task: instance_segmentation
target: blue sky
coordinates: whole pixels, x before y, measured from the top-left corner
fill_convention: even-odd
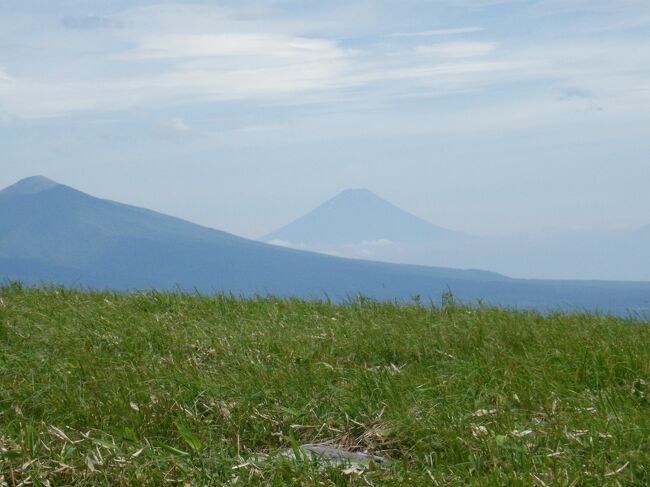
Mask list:
[[[249,237],[260,236],[304,213],[345,188],[365,186],[406,209],[437,224],[474,234],[535,233],[543,231],[635,228],[650,222],[650,3],[646,0],[495,0],[305,1],[253,0],[197,2],[8,0],[0,6],[0,186],[39,173],[96,195],[147,207]]]

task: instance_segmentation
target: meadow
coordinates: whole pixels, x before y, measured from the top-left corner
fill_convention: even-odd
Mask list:
[[[26,485],[474,485],[648,485],[650,481],[650,327],[644,321],[578,313],[538,313],[458,304],[448,295],[441,304],[378,302],[360,297],[341,303],[275,298],[152,292],[114,293],[51,288],[29,288],[13,283],[0,287],[0,486]],[[305,443],[322,443],[352,451],[374,453],[391,461],[346,467],[280,455]]]

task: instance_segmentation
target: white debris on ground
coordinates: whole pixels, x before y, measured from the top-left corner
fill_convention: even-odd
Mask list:
[[[298,447],[299,453],[305,459],[331,463],[335,465],[367,465],[373,462],[376,464],[384,464],[388,462],[387,458],[382,456],[359,452],[355,452],[320,444],[305,444]],[[292,449],[287,449],[280,453],[280,455],[289,458],[296,459],[296,452]]]

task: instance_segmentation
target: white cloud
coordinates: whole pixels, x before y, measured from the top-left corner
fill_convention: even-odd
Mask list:
[[[227,34],[179,35],[162,35],[143,39],[137,48],[123,55],[125,59],[141,60],[145,59],[219,57],[230,57],[253,56],[277,59],[294,60],[308,59],[309,60],[342,58],[345,54],[340,50],[334,42],[321,39],[312,39],[275,34],[261,33],[231,33]]]
[[[393,37],[425,37],[444,36],[459,35],[469,33],[473,33],[483,31],[484,29],[480,27],[463,27],[459,28],[442,29],[422,31],[397,33],[390,35]]]
[[[416,46],[416,52],[425,55],[430,55],[442,58],[464,58],[484,56],[490,53],[496,49],[496,43],[484,42],[450,42],[446,43],[440,43]]]
[[[449,36],[481,31],[480,27],[471,26],[397,34],[402,39],[378,43],[355,43],[353,49],[347,47],[347,42],[319,35],[307,36],[296,31],[296,24],[254,23],[234,10],[204,6],[175,4],[130,9],[111,17],[111,28],[93,29],[65,29],[59,25],[60,32],[44,32],[39,43],[47,62],[35,62],[13,78],[0,69],[0,104],[5,112],[26,117],[50,117],[83,110],[107,111],[149,106],[162,107],[195,103],[241,100],[290,105],[319,102],[340,102],[388,99],[482,91],[493,85],[524,81],[549,82],[549,99],[564,87],[576,86],[595,97],[606,96],[609,104],[626,98],[631,100],[647,99],[648,74],[648,46],[623,41],[603,43],[591,40],[572,45],[566,42],[520,44],[508,39],[490,42],[443,42],[419,45],[408,45],[427,36]],[[65,50],[70,46],[83,46],[82,55],[73,55]],[[601,99],[596,104],[610,109]]]
[[[311,104],[314,94],[329,97],[342,90],[363,87],[390,81],[403,84],[402,91],[412,93],[407,83],[429,81],[435,84],[439,93],[444,90],[457,91],[460,86],[451,86],[463,76],[517,69],[517,63],[449,64],[395,57],[389,52],[344,49],[337,41],[321,38],[308,38],[284,33],[268,32],[184,33],[183,24],[176,28],[179,32],[161,32],[168,28],[168,7],[164,7],[165,19],[156,25],[154,14],[145,23],[141,15],[121,17],[123,26],[114,33],[130,43],[128,48],[111,56],[111,60],[118,68],[115,75],[99,79],[62,80],[43,75],[37,79],[23,79],[15,87],[6,103],[8,109],[29,117],[50,117],[80,110],[116,110],[153,103],[165,105],[193,102],[264,99],[294,104],[302,99]],[[484,45],[451,44],[438,47],[438,57],[467,57],[484,53],[488,48]],[[173,8],[180,18],[193,14],[206,14],[203,10]],[[240,26],[235,22],[226,27],[231,30]],[[225,20],[218,16],[221,27]]]
[[[296,244],[295,244],[291,242],[279,239],[274,239],[268,242],[268,243],[273,245],[290,248],[304,248],[304,245]]]
[[[10,82],[14,79],[13,78],[9,76],[6,72],[1,69],[0,70],[0,82]]]

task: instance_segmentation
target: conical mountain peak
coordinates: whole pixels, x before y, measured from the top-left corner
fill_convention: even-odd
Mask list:
[[[1,191],[0,192],[1,194],[12,195],[36,194],[60,185],[58,183],[44,176],[37,175],[25,178],[10,186]]]
[[[384,199],[372,191],[366,188],[350,188],[342,191],[328,202],[333,202],[353,204],[390,204]]]
[[[350,194],[361,195],[369,195],[378,196],[367,188],[350,188],[342,191],[339,195],[346,195]]]
[[[463,235],[434,225],[397,207],[366,188],[358,188],[345,190],[297,220],[265,236],[262,240],[269,242],[274,240],[311,246],[357,244],[364,241],[429,242],[444,239],[464,237]]]
[[[368,197],[377,198],[381,199],[381,197],[367,188],[348,188],[340,192],[336,197],[349,196]]]

